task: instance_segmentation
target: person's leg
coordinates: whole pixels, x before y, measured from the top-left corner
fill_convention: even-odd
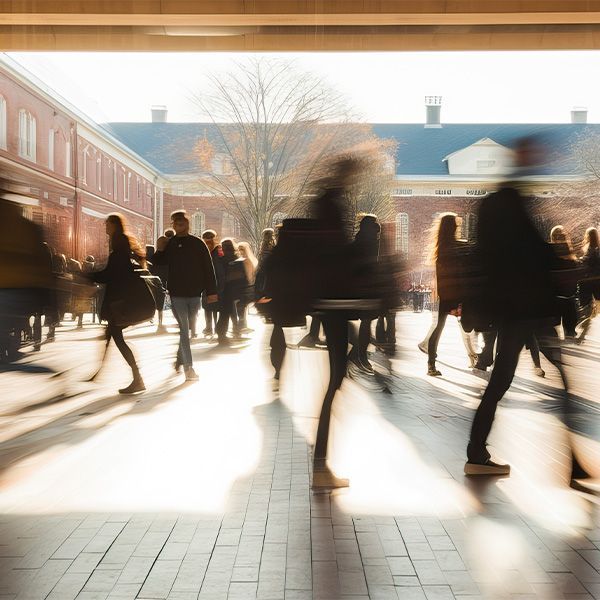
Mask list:
[[[471,369],[476,365],[478,356],[476,345],[477,343],[477,334],[472,331],[468,333],[464,331],[464,329],[459,321],[459,326],[464,347],[466,351],[469,358]]]
[[[361,319],[359,328],[358,339],[358,359],[362,366],[371,369],[373,369],[368,359],[368,355],[367,351],[371,340],[371,331],[372,319],[367,317],[362,319]]]
[[[487,332],[482,332],[483,346],[477,360],[475,367],[476,368],[484,370],[493,364],[494,360],[494,351],[497,335],[497,331],[485,331]]]
[[[125,388],[120,389],[119,392],[123,394],[127,394],[139,392],[145,390],[145,386],[137,365],[134,355],[131,349],[124,340],[123,331],[123,327],[113,325],[109,325],[110,334],[120,352],[132,370],[133,380],[131,384]]]
[[[437,322],[429,338],[427,350],[428,350],[428,373],[434,375],[440,375],[441,373],[435,368],[435,363],[437,356],[437,349],[440,337],[445,324],[448,313],[439,309],[438,312]]]
[[[187,367],[191,367],[192,363],[190,343],[190,328],[188,306],[188,298],[182,297],[172,297],[171,300],[173,313],[177,321],[179,328],[179,345],[177,355],[177,363],[182,366]]]
[[[569,440],[571,459],[571,468],[570,479],[586,479],[590,477],[589,472],[581,465],[576,456],[572,439],[574,435],[576,424],[576,417],[578,412],[575,405],[572,401],[569,382],[562,358],[561,342],[554,328],[549,326],[535,336],[539,339],[539,349],[546,358],[558,371],[563,385],[562,396],[562,416]]]
[[[197,319],[199,308],[199,304],[197,305],[195,310],[192,310],[196,303],[188,303],[188,315],[190,330],[190,334],[192,338],[197,337]]]
[[[520,353],[523,348],[527,334],[519,324],[511,324],[502,328],[498,334],[498,349],[494,365],[489,382],[476,411],[472,426],[467,452],[469,463],[484,464],[490,459],[490,455],[486,448],[486,444],[493,422],[497,405],[511,385],[518,363]]]
[[[319,316],[315,315],[311,315],[311,322],[309,332],[302,338],[298,344],[298,346],[309,347],[314,347],[319,340],[319,336],[321,327],[321,320]]]
[[[233,303],[226,297],[222,299],[216,329],[219,340],[219,344],[223,345],[228,343],[227,333],[231,312],[233,309]]]
[[[202,333],[206,336],[213,335],[213,311],[208,309],[204,309],[205,323],[205,327]]]
[[[33,328],[33,332],[34,350],[38,351],[41,349],[42,335],[42,316],[41,312],[37,312],[34,316]]]
[[[535,371],[537,375],[543,377],[545,374],[541,366],[540,355],[540,349],[536,335],[532,333],[528,338],[526,342],[534,365]]]
[[[278,380],[280,376],[280,372],[284,361],[287,347],[283,329],[279,324],[274,324],[270,341],[270,348],[271,346],[270,357],[271,363],[275,371],[274,379]]]
[[[348,331],[347,322],[343,315],[330,314],[323,317],[323,324],[327,341],[330,370],[329,384],[324,398],[319,420],[314,455],[314,468],[322,470],[326,468],[327,451],[332,403],[336,392],[340,388],[346,374],[347,364]]]

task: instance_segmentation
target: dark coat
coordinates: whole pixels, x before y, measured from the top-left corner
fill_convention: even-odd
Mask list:
[[[483,295],[484,307],[493,321],[540,320],[556,322],[559,313],[551,273],[556,260],[555,254],[535,227],[526,208],[526,200],[515,187],[508,186],[482,200],[479,211],[478,221],[477,244],[484,284]]]
[[[105,291],[100,314],[102,320],[111,321],[111,316],[110,305],[116,301],[126,300],[125,295],[128,288],[128,283],[134,275],[135,266],[132,261],[133,256],[126,236],[118,236],[113,242],[113,248],[109,255],[108,261],[106,266],[103,270],[92,273],[93,280],[106,285]]]

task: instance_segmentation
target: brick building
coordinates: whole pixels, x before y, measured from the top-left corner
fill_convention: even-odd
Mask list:
[[[9,58],[0,58],[0,176],[2,197],[20,203],[24,214],[44,227],[49,244],[58,252],[80,259],[90,254],[102,259],[108,254],[104,225],[106,215],[117,210],[127,217],[131,230],[144,243],[152,243],[168,224],[169,213],[182,207],[190,214],[192,231],[198,235],[206,228],[216,229],[222,237],[244,238],[244,233],[234,213],[222,196],[207,193],[201,179],[210,173],[201,170],[196,152],[199,142],[219,140],[213,123],[168,123],[165,107],[153,107],[151,123],[111,123],[99,126]],[[600,133],[600,125],[586,124],[585,111],[574,111],[571,124],[444,124],[441,120],[441,98],[427,97],[424,124],[372,124],[375,135],[396,141],[394,201],[395,216],[384,230],[393,232],[395,250],[406,258],[414,272],[426,269],[423,258],[428,244],[428,232],[437,214],[451,210],[462,217],[462,237],[471,238],[475,230],[478,200],[494,190],[510,170],[511,148],[517,138],[533,134],[546,135],[555,154],[552,171],[528,179],[539,208],[553,206],[568,182],[581,179],[567,155],[576,138],[589,133]],[[600,211],[589,198],[568,203],[577,216],[571,221],[588,220],[580,228],[600,223]],[[218,150],[203,169],[224,174],[229,167],[227,154]],[[540,216],[539,225],[547,230],[552,224]],[[276,222],[286,215],[276,214]]]

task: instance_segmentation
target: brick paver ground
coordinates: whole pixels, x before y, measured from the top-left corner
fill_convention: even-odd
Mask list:
[[[600,598],[600,530],[596,498],[568,489],[566,434],[560,422],[555,377],[547,363],[547,378],[535,378],[528,356],[524,353],[516,380],[500,410],[492,436],[493,451],[513,465],[511,478],[468,481],[462,474],[466,437],[485,379],[468,371],[456,324],[449,322],[439,350],[442,379],[425,377],[426,358],[415,347],[429,325],[429,313],[398,315],[399,356],[388,365],[376,355],[378,376],[349,378],[335,402],[330,463],[338,475],[351,478],[350,489],[316,494],[310,491],[310,455],[322,391],[327,376],[326,353],[316,350],[289,350],[280,389],[273,390],[266,352],[269,329],[255,319],[252,341],[224,353],[201,341],[193,344],[199,383],[186,384],[171,372],[177,335],[154,336],[152,327],[138,327],[128,334],[140,359],[149,391],[135,398],[121,398],[114,390],[128,382],[127,370],[114,350],[108,368],[95,384],[81,383],[94,369],[101,330],[88,324],[82,333],[63,326],[56,344],[45,346],[36,360],[66,373],[52,379],[46,374],[0,373],[0,600],[268,599],[277,600],[508,598]],[[579,416],[575,445],[593,474],[600,475],[598,373],[600,346],[594,330],[588,342],[567,352]],[[302,330],[289,330],[290,343],[302,336]]]

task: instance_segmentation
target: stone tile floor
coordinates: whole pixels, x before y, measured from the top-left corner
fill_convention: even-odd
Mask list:
[[[0,600],[213,599],[259,598],[276,600],[405,599],[600,598],[600,533],[597,498],[572,491],[566,486],[567,438],[559,418],[556,378],[548,364],[546,379],[535,378],[528,356],[524,353],[515,382],[499,412],[491,440],[494,452],[514,465],[511,478],[470,481],[462,475],[466,436],[485,378],[469,372],[456,325],[449,321],[439,349],[441,379],[425,377],[426,358],[415,347],[429,325],[430,314],[398,314],[399,355],[388,364],[376,354],[377,378],[356,376],[346,381],[335,403],[330,449],[332,469],[351,480],[350,489],[317,494],[310,491],[310,451],[327,374],[326,353],[314,350],[289,350],[279,390],[273,390],[266,351],[269,329],[254,318],[252,339],[225,353],[200,340],[193,344],[199,383],[187,384],[171,372],[177,335],[154,335],[152,327],[137,327],[128,334],[139,358],[149,391],[134,398],[119,397],[115,390],[128,382],[128,371],[114,349],[97,384],[81,383],[94,369],[100,350],[100,329],[90,324],[82,332],[65,323],[55,344],[45,346],[34,360],[64,372],[59,376],[0,372]],[[598,374],[600,339],[596,323],[586,344],[566,350],[578,415],[574,444],[588,467],[600,476]],[[302,335],[302,330],[289,330],[291,343]]]

